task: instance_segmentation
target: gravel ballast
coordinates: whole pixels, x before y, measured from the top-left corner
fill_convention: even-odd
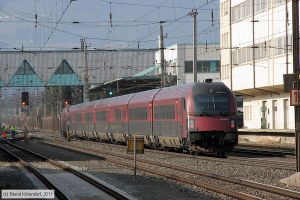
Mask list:
[[[201,159],[201,157],[197,156],[194,158],[186,158],[179,156],[166,155],[155,153],[155,151],[148,151],[146,150],[144,155],[138,155],[139,158],[175,165],[180,166],[183,168],[187,168],[215,173],[225,176],[236,177],[234,178],[244,179],[285,188],[300,191],[300,188],[285,185],[279,182],[282,178],[285,178],[293,174],[295,172],[292,170],[287,170],[264,167],[252,165],[247,165],[236,163],[228,163],[220,161],[216,161]],[[107,151],[124,155],[127,155],[125,146],[116,145],[87,141],[78,140],[76,141],[67,142],[73,145],[92,148],[99,150]],[[46,133],[35,133],[34,135],[40,137],[44,137],[48,139],[53,140],[65,141],[65,139],[58,134]],[[110,175],[108,179],[105,175],[95,173],[95,176],[106,179],[110,180],[111,176]],[[273,197],[269,197],[264,195],[264,198],[271,199]],[[132,170],[127,170],[130,175],[132,174]],[[118,165],[117,168],[121,168]],[[187,188],[193,188],[192,186]]]

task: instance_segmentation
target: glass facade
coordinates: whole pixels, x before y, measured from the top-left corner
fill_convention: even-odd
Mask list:
[[[220,71],[220,60],[207,60],[203,61],[197,61],[197,73],[216,73]],[[193,61],[185,61],[184,65],[185,71],[185,73],[193,73]]]

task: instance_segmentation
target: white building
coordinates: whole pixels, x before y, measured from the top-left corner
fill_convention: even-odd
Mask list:
[[[278,0],[220,0],[220,17],[221,27],[220,31],[221,49],[221,78],[223,82],[237,94],[243,96],[244,100],[243,108],[244,114],[244,122],[245,128],[262,129],[294,129],[294,109],[289,104],[289,93],[284,93],[283,86],[283,75],[293,73],[292,56],[292,8],[292,1]]]
[[[166,63],[166,74],[177,75],[177,84],[189,83],[193,82],[193,44],[175,44],[165,48],[164,55]],[[206,79],[213,79],[213,81],[221,81],[220,76],[220,57],[219,44],[198,44],[197,49],[197,78],[198,82],[202,82]],[[160,51],[155,52],[155,61],[158,66],[161,62],[160,56],[161,58]]]

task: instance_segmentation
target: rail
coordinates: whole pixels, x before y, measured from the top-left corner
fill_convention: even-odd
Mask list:
[[[4,152],[15,161],[16,161],[24,167],[38,178],[48,189],[52,189],[55,191],[55,195],[58,199],[63,200],[72,200],[67,196],[53,184],[41,173],[37,170],[31,165],[20,158],[11,152],[0,146],[0,150]]]
[[[149,164],[161,167],[163,167],[195,175],[199,175],[214,179],[215,179],[227,182],[241,185],[252,188],[257,189],[279,195],[292,197],[293,198],[300,199],[300,192],[295,191],[282,188],[265,184],[263,184],[252,181],[223,176],[218,174],[210,173],[203,171],[198,171],[186,168],[183,169],[177,166],[145,160],[138,159],[137,161],[144,164]],[[220,190],[219,186],[197,181],[192,179],[189,179],[177,176],[173,174],[167,174],[162,172],[156,171],[151,170],[143,166],[139,166],[139,169],[150,173],[155,174],[162,176],[179,181],[194,185],[201,187],[230,196],[241,199],[259,199],[258,197],[226,189],[227,191]],[[69,150],[74,151],[78,153],[81,153],[92,155],[97,157],[97,154],[106,155],[127,159],[131,160],[134,159],[130,157],[109,152],[101,151],[102,152],[86,147],[84,148],[85,152],[81,152],[84,150],[83,149],[69,144],[68,145],[64,144],[58,144],[61,142],[56,142],[55,144],[51,142],[43,142],[43,143]],[[124,162],[112,160],[113,159],[105,158],[109,161],[132,168],[132,165]]]
[[[134,198],[126,194],[109,187],[106,185],[99,182],[92,177],[79,171],[72,168],[66,165],[59,162],[53,160],[35,152],[29,150],[16,145],[9,142],[6,143],[8,144],[19,150],[24,151],[40,159],[64,170],[75,175],[89,183],[102,191],[106,192],[106,193],[115,198],[119,200],[125,200],[134,199]]]

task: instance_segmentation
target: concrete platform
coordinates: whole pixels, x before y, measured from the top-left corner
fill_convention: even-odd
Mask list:
[[[238,129],[238,132],[242,135],[259,135],[272,136],[276,135],[277,136],[294,136],[295,132],[295,129],[251,129],[241,128],[243,129]]]
[[[289,186],[293,186],[300,187],[300,172],[299,172],[295,174],[294,174],[291,176],[284,179],[280,180],[280,182],[285,184]]]
[[[280,147],[294,147],[295,143],[295,130],[293,129],[240,129],[238,130],[239,136],[239,144],[255,144],[268,145],[272,145]]]

